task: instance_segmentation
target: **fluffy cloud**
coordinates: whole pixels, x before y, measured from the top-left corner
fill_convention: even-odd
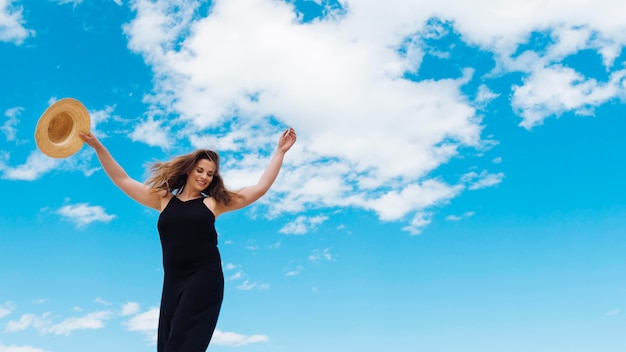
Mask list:
[[[512,104],[519,113],[523,119],[520,125],[528,129],[542,123],[547,116],[554,115],[558,116],[565,112],[574,111],[578,114],[588,115],[593,113],[593,108],[602,104],[613,98],[626,95],[626,70],[615,71],[611,74],[608,82],[599,82],[594,79],[588,79],[571,68],[557,65],[539,69],[531,73],[522,86],[514,86]]]
[[[64,218],[76,224],[76,227],[81,228],[95,221],[108,222],[115,218],[115,215],[107,214],[105,209],[100,206],[92,206],[86,203],[81,203],[77,204],[65,205],[56,212]]]
[[[124,316],[132,315],[136,314],[140,311],[140,307],[138,303],[134,302],[129,302],[123,305],[121,315]]]
[[[159,314],[159,307],[153,307],[148,310],[144,312],[134,315],[132,318],[122,324],[130,331],[140,332],[146,336],[149,343],[152,344],[157,344],[157,334]],[[138,306],[135,308],[139,308]]]
[[[267,126],[292,125],[299,131],[299,142],[289,154],[280,181],[264,201],[270,205],[270,215],[313,207],[355,206],[376,211],[381,219],[394,221],[413,217],[406,231],[417,232],[432,220],[428,209],[457,197],[463,190],[489,187],[502,181],[503,174],[487,173],[470,187],[461,179],[446,183],[433,176],[439,166],[459,155],[461,148],[485,148],[489,143],[481,137],[482,123],[477,111],[499,95],[483,83],[473,94],[474,101],[461,91],[470,82],[484,78],[475,76],[470,66],[458,77],[435,80],[406,79],[404,73],[418,71],[424,55],[429,54],[445,59],[448,55],[428,47],[424,42],[446,35],[449,24],[464,42],[492,53],[496,64],[491,76],[521,71],[524,85],[512,87],[512,103],[527,129],[539,124],[548,116],[569,111],[590,112],[590,108],[623,95],[624,88],[622,71],[612,72],[610,82],[598,82],[579,75],[561,61],[585,49],[598,51],[607,70],[612,68],[626,40],[626,14],[614,10],[620,2],[583,0],[575,2],[530,0],[516,3],[488,0],[470,2],[455,0],[382,2],[365,0],[342,1],[341,6],[327,7],[325,15],[304,24],[291,2],[263,0],[217,0],[205,14],[194,1],[137,0],[131,3],[137,16],[124,27],[130,49],[142,55],[154,71],[154,90],[145,100],[151,104],[149,117],[137,126],[132,138],[165,148],[173,138],[187,137],[195,146],[213,146],[222,151],[261,153],[271,150],[273,140]],[[238,186],[257,178],[268,159],[245,157],[227,165],[226,180]],[[534,34],[546,32],[548,39],[542,50],[524,49]],[[549,93],[554,84],[546,75],[555,76],[560,94]],[[291,232],[303,229],[296,222]]]
[[[22,15],[22,7],[14,5],[12,4],[18,1],[12,0],[0,0],[0,41],[7,42],[13,42],[19,45],[29,36],[34,35],[34,31],[26,29],[23,25],[24,21]]]
[[[345,30],[331,19],[308,24],[300,23],[290,4],[280,2],[256,0],[252,1],[217,1],[208,17],[196,19],[192,16],[195,4],[189,2],[137,1],[133,4],[138,16],[126,26],[130,48],[142,54],[153,67],[157,77],[152,109],[174,112],[177,117],[174,123],[149,117],[133,135],[133,139],[155,145],[152,131],[185,125],[185,132],[196,145],[200,143],[197,133],[228,124],[231,128],[204,143],[239,151],[269,149],[275,139],[268,139],[261,126],[268,125],[267,117],[273,116],[298,128],[301,142],[291,152],[284,173],[273,194],[280,202],[269,196],[264,200],[272,206],[270,214],[300,210],[307,204],[334,206],[354,205],[376,210],[382,218],[398,219],[416,209],[413,200],[400,206],[402,210],[389,215],[386,200],[396,194],[407,193],[407,185],[415,182],[455,155],[459,146],[478,146],[480,142],[480,121],[459,90],[472,74],[468,71],[463,78],[436,81],[413,82],[401,78],[402,71],[416,58],[400,57],[390,43],[381,44],[376,36],[360,38],[348,18]],[[237,186],[255,180],[267,161],[261,158],[227,165],[225,177]],[[428,194],[423,207],[444,201],[453,191]],[[184,39],[177,35],[188,31],[192,34]],[[283,231],[302,232],[292,226]],[[241,130],[250,132],[242,136]]]

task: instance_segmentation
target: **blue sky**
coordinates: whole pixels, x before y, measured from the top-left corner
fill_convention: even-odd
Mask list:
[[[0,215],[0,352],[154,351],[162,272],[155,212],[141,207],[111,185],[88,147],[66,159],[50,159],[38,152],[33,138],[36,122],[47,106],[64,96],[80,99],[90,111],[93,130],[132,177],[144,181],[147,163],[199,148],[216,148],[224,159],[222,174],[231,189],[257,181],[281,132],[287,126],[296,127],[299,137],[270,193],[252,207],[220,217],[217,224],[226,280],[224,305],[210,351],[412,351],[457,352],[624,351],[626,323],[626,204],[624,152],[626,77],[626,16],[619,1],[466,1],[191,0],[0,0],[0,186],[4,194]]]

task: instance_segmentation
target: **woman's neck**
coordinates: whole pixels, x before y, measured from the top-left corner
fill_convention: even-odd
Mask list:
[[[183,190],[182,192],[176,195],[179,199],[183,199],[186,200],[191,199],[198,198],[202,197],[202,194],[200,192],[196,192]]]

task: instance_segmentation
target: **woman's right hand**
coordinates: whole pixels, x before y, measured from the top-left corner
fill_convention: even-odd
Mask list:
[[[100,146],[102,146],[101,142],[91,133],[87,133],[79,132],[79,136],[84,140],[86,144],[95,149]]]

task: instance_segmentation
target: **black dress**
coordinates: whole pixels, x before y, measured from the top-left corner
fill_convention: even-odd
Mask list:
[[[205,205],[202,197],[184,202],[174,196],[159,216],[158,227],[163,253],[164,279],[158,330],[158,352],[205,352],[215,329],[223,298],[224,282],[220,256],[217,246],[217,235],[214,224],[215,216]]]

